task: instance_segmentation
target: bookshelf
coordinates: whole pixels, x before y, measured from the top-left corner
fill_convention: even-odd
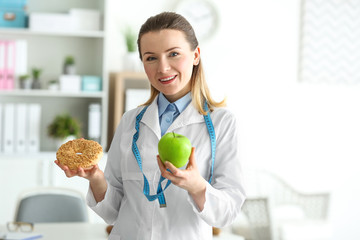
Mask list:
[[[127,89],[150,89],[150,84],[145,73],[143,72],[117,72],[109,74],[109,103],[108,134],[108,148],[109,148],[113,136],[118,125],[125,110],[126,92]]]
[[[105,149],[107,145],[108,83],[109,73],[107,72],[106,57],[106,24],[107,0],[68,0],[56,1],[28,0],[27,8],[29,13],[36,12],[65,13],[74,8],[99,10],[101,17],[101,30],[97,31],[35,31],[27,28],[23,29],[19,28],[0,28],[0,40],[25,40],[27,43],[27,63],[28,73],[31,74],[31,69],[35,67],[43,69],[41,76],[41,89],[34,90],[32,89],[26,90],[18,88],[18,80],[16,79],[15,90],[0,90],[0,104],[13,103],[35,103],[41,105],[40,152],[56,152],[56,142],[47,136],[47,127],[57,114],[68,113],[79,120],[81,122],[83,137],[88,138],[88,106],[93,103],[97,103],[101,105],[102,116],[101,119],[101,134],[100,143]],[[57,79],[62,74],[64,57],[68,55],[75,56],[77,75],[92,75],[102,77],[102,90],[97,92],[81,92],[75,93],[47,90],[47,85],[50,80]]]

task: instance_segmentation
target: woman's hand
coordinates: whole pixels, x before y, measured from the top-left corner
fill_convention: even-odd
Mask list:
[[[59,166],[64,172],[67,177],[70,178],[76,176],[77,176],[85,178],[89,180],[91,180],[100,176],[104,174],[103,173],[99,168],[98,165],[94,165],[93,167],[89,169],[85,169],[80,167],[78,169],[74,170],[69,169],[68,166],[62,165],[58,160],[54,160],[55,164]]]
[[[183,170],[176,168],[174,165],[167,161],[163,164],[158,154],[157,159],[158,163],[161,173],[163,177],[170,180],[173,184],[182,188],[188,191],[191,196],[198,206],[199,210],[202,211],[205,203],[206,180],[200,175],[195,158],[195,149],[193,146],[192,150],[187,167]],[[170,172],[166,170],[170,170]]]
[[[65,165],[60,164],[58,160],[55,160],[55,164],[56,164],[64,171],[65,175],[69,178],[76,176],[82,177],[89,180],[90,184],[90,187],[93,193],[94,197],[97,202],[99,202],[103,200],[106,192],[107,190],[107,183],[102,170],[96,165],[89,169],[84,169],[80,167],[78,169],[74,170],[69,169],[68,166],[63,166]]]

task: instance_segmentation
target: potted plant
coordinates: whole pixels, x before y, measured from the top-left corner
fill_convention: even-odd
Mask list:
[[[125,32],[125,37],[127,49],[128,52],[136,52],[137,50],[137,44],[136,39],[137,41],[137,36],[135,32],[130,28],[126,28],[128,29]]]
[[[53,121],[49,124],[48,129],[48,135],[53,138],[57,141],[57,146],[60,147],[63,143],[73,139],[78,138],[81,136],[81,127],[79,121],[75,118],[68,114],[62,114],[56,116]]]
[[[41,89],[40,76],[42,72],[42,69],[38,68],[32,68],[32,75],[33,79],[32,84],[32,89]]]
[[[64,66],[63,73],[66,75],[75,75],[76,73],[75,60],[73,56],[69,55],[67,57],[66,55],[64,62]]]
[[[54,91],[60,90],[59,89],[59,81],[55,79],[51,80],[48,82],[48,89]]]
[[[137,49],[137,36],[135,32],[129,27],[128,27],[124,33],[124,34],[127,50],[126,54],[125,52],[124,63],[124,70],[138,72],[136,71],[141,71],[142,65],[140,60],[139,57]]]
[[[26,74],[25,75],[21,75],[19,76],[20,88],[23,89],[31,89],[31,82],[30,75]]]

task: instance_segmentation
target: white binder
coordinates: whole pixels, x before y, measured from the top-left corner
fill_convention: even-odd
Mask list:
[[[5,73],[6,75],[5,69],[6,53],[5,55],[6,49],[6,42],[1,40],[0,41],[0,90],[5,88]]]
[[[98,141],[100,141],[101,133],[101,105],[96,103],[94,103],[89,105],[88,127],[88,134],[89,138]]]
[[[5,76],[4,89],[14,89],[15,83],[15,75],[16,53],[16,48],[15,41],[7,41],[6,47],[7,49],[6,53],[5,72]]]
[[[14,151],[14,132],[15,126],[14,122],[15,112],[15,105],[11,103],[6,103],[4,109],[4,125],[3,123],[4,128],[3,149],[4,153],[13,153]]]
[[[27,104],[23,103],[18,103],[20,104],[16,104],[15,115],[15,151],[20,153],[27,152],[28,148],[27,144],[28,142],[28,127],[27,125],[28,121],[27,116],[28,118],[27,108],[28,110]]]
[[[0,154],[3,150],[3,107],[1,103],[0,104]]]
[[[28,114],[27,114],[29,121],[28,120],[29,140],[28,144],[29,148],[29,152],[39,152],[40,150],[40,136],[41,116],[41,108],[40,104],[29,104],[28,109]]]
[[[27,65],[28,56],[28,52],[27,41],[25,40],[16,40],[15,45],[16,43],[16,55],[15,60],[16,58],[16,63],[15,74],[18,76],[27,74],[28,64]]]

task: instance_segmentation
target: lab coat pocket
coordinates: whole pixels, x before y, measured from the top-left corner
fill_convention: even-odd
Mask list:
[[[144,183],[145,185],[144,177],[143,173],[139,172],[127,172],[123,173],[123,183],[125,194],[129,200],[130,199],[142,199],[147,200],[144,196]],[[160,175],[160,173],[152,172],[144,172],[145,175],[147,180],[149,192],[149,194],[153,194],[156,193],[156,190],[158,182],[159,181],[155,182],[154,179],[157,175]]]
[[[123,172],[122,175],[123,181],[142,181],[143,179],[143,174],[140,172]]]
[[[127,196],[138,197],[143,195],[144,179],[143,173],[139,172],[124,172],[122,176],[123,176],[124,192],[125,190]],[[153,184],[154,173],[150,172],[145,172],[146,180],[147,178],[150,189],[152,188]]]

